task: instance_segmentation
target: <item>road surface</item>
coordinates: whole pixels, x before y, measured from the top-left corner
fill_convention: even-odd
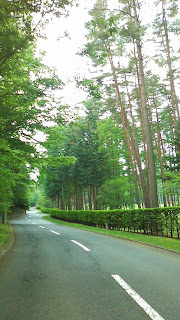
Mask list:
[[[116,320],[146,320],[150,319],[157,320],[180,320],[180,255],[163,250],[130,241],[97,234],[51,223],[42,219],[42,215],[32,208],[26,215],[14,219],[12,223],[15,234],[15,241],[13,247],[0,259],[0,320]]]

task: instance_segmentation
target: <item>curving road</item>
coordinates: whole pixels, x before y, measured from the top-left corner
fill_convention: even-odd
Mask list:
[[[31,209],[26,216],[16,218],[12,222],[15,235],[15,241],[13,246],[0,261],[0,320],[117,320],[180,320],[180,255],[174,253],[137,243],[58,225],[42,220],[42,216],[36,209]]]

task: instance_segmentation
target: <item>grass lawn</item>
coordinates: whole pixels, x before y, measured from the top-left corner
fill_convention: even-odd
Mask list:
[[[109,235],[121,238],[126,238],[126,239],[138,241],[162,247],[168,249],[174,250],[180,252],[180,240],[157,236],[153,236],[147,235],[128,232],[111,230],[107,230],[103,228],[93,227],[75,223],[71,223],[51,218],[50,216],[44,216],[43,219],[65,226],[73,227],[93,232]]]
[[[0,224],[0,247],[8,240],[9,236],[9,231],[8,233],[9,228],[8,224]]]

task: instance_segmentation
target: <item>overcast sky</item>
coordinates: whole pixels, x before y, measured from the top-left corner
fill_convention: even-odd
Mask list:
[[[93,6],[94,0],[79,0],[79,6],[73,6],[72,8],[68,8],[69,12],[69,16],[66,18],[54,18],[47,26],[45,30],[46,36],[47,34],[47,39],[38,39],[37,45],[39,50],[46,51],[46,55],[44,59],[45,64],[56,68],[57,73],[60,78],[66,85],[61,94],[63,96],[62,103],[66,103],[74,106],[79,102],[86,98],[86,94],[76,88],[74,77],[82,78],[87,75],[88,77],[91,61],[85,57],[80,57],[77,53],[81,51],[86,40],[85,36],[86,32],[84,25],[89,19],[88,12]],[[64,35],[67,30],[69,36],[65,37]]]
[[[84,77],[89,76],[91,68],[91,62],[89,58],[77,56],[77,52],[81,51],[86,41],[86,36],[85,38],[86,30],[84,25],[89,19],[88,11],[94,7],[95,0],[78,0],[78,6],[68,7],[69,17],[65,18],[62,17],[58,19],[54,18],[46,27],[45,32],[47,36],[47,40],[38,39],[37,45],[39,50],[46,51],[46,55],[43,61],[48,65],[56,68],[58,75],[66,85],[60,95],[63,96],[62,100],[62,104],[69,104],[72,108],[86,98],[86,94],[76,88],[74,77],[78,77],[81,79]],[[156,6],[152,6],[152,0],[145,0],[142,2],[141,17],[143,18],[144,24],[150,22],[155,16],[157,10]],[[152,43],[144,43],[146,52],[149,53],[152,49]],[[117,0],[110,0],[108,1],[110,8],[116,7]],[[66,30],[70,37],[63,37]],[[176,43],[175,45],[180,45]]]

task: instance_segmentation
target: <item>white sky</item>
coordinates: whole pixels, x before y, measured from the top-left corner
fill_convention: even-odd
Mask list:
[[[77,53],[81,51],[86,40],[85,36],[86,32],[84,25],[88,20],[88,12],[93,6],[94,0],[79,0],[79,7],[73,6],[72,8],[68,8],[69,13],[69,17],[65,18],[55,18],[46,26],[45,32],[48,39],[38,39],[37,44],[38,49],[42,51],[46,51],[46,55],[44,59],[44,63],[52,67],[56,68],[59,78],[66,84],[65,88],[61,90],[60,95],[63,96],[62,103],[69,104],[73,106],[85,99],[86,95],[83,91],[78,89],[74,80],[76,76],[79,80],[88,75],[90,71],[90,59],[78,56]],[[68,31],[69,37],[64,37],[65,31]]]
[[[89,18],[88,14],[88,10],[92,9],[95,2],[95,0],[80,0],[78,2],[79,6],[68,7],[69,17],[65,18],[61,17],[59,19],[54,17],[50,23],[46,27],[45,32],[48,39],[38,39],[37,45],[39,50],[47,52],[43,62],[48,65],[56,68],[59,78],[66,84],[64,89],[60,91],[60,96],[62,96],[62,104],[68,104],[73,109],[76,105],[79,106],[81,101],[86,100],[86,93],[77,88],[74,78],[82,79],[90,74],[92,69],[90,59],[78,56],[77,53],[81,51],[86,40],[85,34],[87,32],[84,26],[85,22],[87,22]],[[143,0],[142,14],[144,22],[147,23],[151,21],[155,16],[157,8],[152,5],[152,0]],[[146,47],[146,54],[153,50],[152,43],[145,43]],[[109,4],[111,8],[115,8],[118,1],[116,0],[109,0]],[[62,37],[67,30],[70,38]]]
[[[79,110],[76,111],[76,105],[79,108],[83,105],[80,103],[86,99],[87,95],[84,91],[77,88],[74,78],[78,77],[79,80],[89,76],[91,65],[90,67],[91,62],[88,58],[77,55],[82,49],[86,40],[85,33],[86,35],[85,23],[89,18],[88,11],[93,8],[94,0],[79,0],[79,6],[68,7],[69,16],[65,18],[57,18],[53,17],[51,21],[46,26],[44,32],[46,35],[46,39],[38,38],[37,41],[37,50],[46,52],[43,62],[47,65],[56,69],[56,72],[59,77],[65,84],[64,89],[59,91],[56,96],[61,97],[61,104],[66,104],[70,106],[73,114],[76,112],[79,114]],[[38,132],[33,138],[43,142],[47,137],[41,132]],[[68,30],[69,38],[62,35]],[[43,152],[45,148],[39,147],[37,148]]]

